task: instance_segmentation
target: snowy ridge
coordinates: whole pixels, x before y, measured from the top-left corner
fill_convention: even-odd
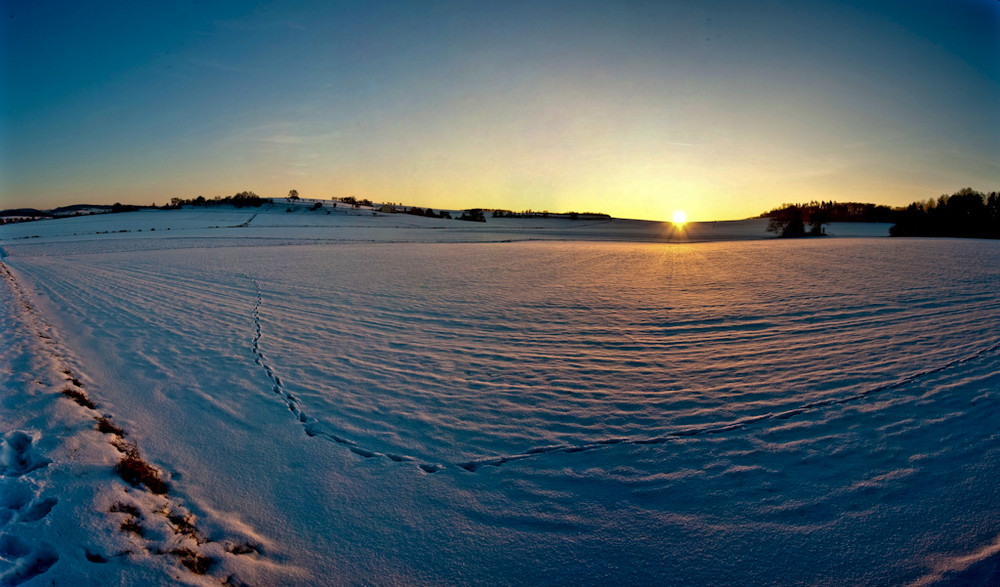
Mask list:
[[[44,438],[39,429],[0,429],[0,481],[2,488],[0,496],[0,581],[5,585],[18,585],[47,572],[60,558],[50,539],[28,542],[19,537],[25,535],[24,525],[43,522],[59,502],[57,497],[48,495],[45,484],[35,480],[53,462],[43,447],[55,439]],[[9,296],[5,303],[10,303],[10,310],[19,307],[18,324],[4,323],[6,353],[10,352],[17,346],[40,346],[43,350],[39,358],[48,363],[60,356],[55,350],[51,327],[41,318],[27,299],[25,293],[6,265],[0,262],[5,287]],[[19,326],[29,328],[28,339],[17,345],[13,330]],[[5,321],[14,316],[4,315]],[[35,384],[42,385],[37,379]]]
[[[41,526],[61,501],[46,488],[51,484],[62,486],[62,494],[70,493],[71,483],[61,470],[45,475],[52,464],[63,469],[67,463],[57,460],[62,446],[74,446],[74,460],[80,459],[81,443],[88,443],[89,468],[101,468],[101,449],[92,443],[102,435],[109,446],[122,455],[130,452],[158,478],[163,474],[142,461],[134,441],[87,395],[85,382],[69,367],[66,354],[60,347],[54,327],[42,317],[8,267],[0,261],[4,284],[13,297],[11,306],[21,308],[19,322],[40,345],[28,339],[20,346],[36,364],[35,371],[58,371],[59,390],[36,395],[29,402],[15,397],[5,398],[5,408],[11,408],[14,401],[21,410],[45,410],[42,430],[0,429],[0,488],[0,585],[13,587],[37,578],[52,575],[55,582],[80,572],[72,567],[63,570],[55,566],[65,552],[54,545],[67,539],[65,525],[70,524],[89,543],[72,555],[82,556],[88,566],[106,567],[112,577],[122,572],[112,561],[129,559],[134,563],[145,557],[172,560],[143,571],[140,565],[127,574],[141,573],[143,583],[156,584],[177,581],[177,573],[188,574],[184,584],[205,584],[199,577],[210,579],[209,584],[247,585],[239,580],[232,564],[218,564],[224,557],[260,556],[261,545],[245,538],[209,537],[201,530],[196,516],[171,492],[168,484],[157,487],[147,480],[127,482],[116,478],[120,464],[105,469],[108,479],[95,488],[85,488],[88,492],[96,490],[93,507],[82,514],[88,519],[71,518],[80,512],[61,512],[63,519],[52,521],[54,532],[40,527],[47,539],[23,540],[18,536],[35,534],[25,530],[25,525]],[[118,526],[118,539],[97,541],[95,523],[101,526]],[[68,400],[77,406],[64,415],[58,405]],[[96,568],[89,568],[88,574],[98,578],[103,573]],[[10,323],[3,329],[14,339]],[[61,419],[63,432],[57,432]]]

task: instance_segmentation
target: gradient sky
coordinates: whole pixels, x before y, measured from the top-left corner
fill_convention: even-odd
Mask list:
[[[679,208],[695,221],[751,217],[786,202],[820,199],[901,205],[970,187],[984,191],[1000,189],[1000,2],[993,0],[804,1],[434,2],[68,2],[44,0],[0,0],[0,208],[57,206],[75,203],[165,203],[172,197],[228,195],[245,190],[279,198],[295,187],[303,197],[353,196],[441,208],[478,207],[562,211],[599,211],[626,218],[667,219]]]

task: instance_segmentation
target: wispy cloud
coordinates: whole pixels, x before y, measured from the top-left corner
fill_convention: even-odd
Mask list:
[[[245,143],[250,142],[284,147],[303,146],[312,146],[338,139],[343,135],[340,131],[330,128],[329,125],[310,123],[299,121],[283,121],[262,124],[241,130],[227,137],[227,141],[233,143]]]

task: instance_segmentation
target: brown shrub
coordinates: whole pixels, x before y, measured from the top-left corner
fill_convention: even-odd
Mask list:
[[[137,446],[130,444],[115,467],[115,469],[121,478],[133,486],[144,485],[154,494],[165,494],[168,490],[168,484],[161,479],[159,471],[142,458]]]
[[[123,437],[126,433],[121,428],[111,422],[110,418],[101,416],[94,419],[97,421],[97,430],[102,433],[115,435]]]
[[[140,522],[135,518],[129,517],[120,524],[120,528],[122,531],[132,533],[142,537],[144,531]]]
[[[137,518],[142,518],[141,512],[137,506],[123,502],[116,502],[109,508],[109,512],[118,513],[125,513]]]
[[[61,394],[72,400],[79,405],[91,409],[96,409],[97,407],[87,396],[82,390],[67,387],[61,390]]]
[[[175,532],[180,535],[185,535],[194,538],[196,542],[201,543],[204,541],[198,533],[193,521],[193,516],[190,514],[186,515],[174,514],[167,514],[167,518],[174,527]]]
[[[119,527],[122,531],[132,533],[138,536],[143,536],[144,530],[140,521],[142,517],[141,511],[135,505],[122,502],[116,502],[109,507],[109,512],[119,513],[123,513],[127,515],[126,519],[122,521]]]

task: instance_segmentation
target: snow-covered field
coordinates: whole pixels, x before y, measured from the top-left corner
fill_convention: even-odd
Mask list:
[[[112,584],[274,585],[401,584],[874,585],[997,584],[1000,566],[1000,241],[885,239],[887,225],[833,225],[834,238],[794,241],[770,239],[763,220],[689,225],[684,231],[647,222],[495,219],[483,224],[413,217],[274,209],[149,211],[0,226],[0,402],[0,579],[3,585]],[[132,443],[169,485],[165,494],[124,482],[112,469]]]

